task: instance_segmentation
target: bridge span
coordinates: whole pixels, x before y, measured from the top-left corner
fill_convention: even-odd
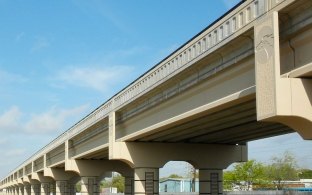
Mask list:
[[[81,180],[81,194],[99,194],[98,182],[107,172],[114,171],[121,173],[125,178],[125,194],[147,195],[159,194],[159,170],[166,162],[174,160],[187,161],[199,170],[199,194],[223,194],[222,183],[222,170],[234,162],[247,161],[247,142],[272,136],[295,132],[299,133],[303,139],[312,140],[312,0],[245,0],[215,22],[202,31],[121,91],[24,162],[1,180],[0,187],[3,195],[48,195],[52,193],[60,195],[75,194],[74,183]]]

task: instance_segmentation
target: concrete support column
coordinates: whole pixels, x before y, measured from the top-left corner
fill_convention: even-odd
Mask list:
[[[56,195],[56,182],[51,182],[50,185],[50,194],[52,195]]]
[[[31,195],[40,195],[40,184],[31,184]]]
[[[27,184],[26,185],[25,183],[24,187],[23,191],[24,190],[23,194],[26,195],[31,195],[31,185]]]
[[[152,195],[159,194],[159,169],[157,168],[135,168],[134,171],[134,195],[141,195],[143,194],[148,195]]]
[[[19,195],[19,188],[20,187],[16,186],[14,188],[14,193],[15,195]]]
[[[40,187],[40,194],[43,195],[50,195],[50,183],[46,182],[42,182],[40,185],[41,189]]]
[[[68,183],[68,181],[56,181],[56,185],[55,194],[58,195],[69,195],[69,191],[70,189]]]
[[[14,194],[17,195],[18,195],[19,190],[17,185],[16,187],[15,185],[14,190]]]
[[[81,195],[98,195],[99,193],[98,177],[81,177]]]
[[[199,194],[202,195],[206,194],[213,195],[218,195],[223,194],[223,170],[221,169],[199,169]]]
[[[18,191],[19,189],[18,194],[20,195],[24,195],[24,185],[21,185],[20,183],[19,187]]]
[[[134,185],[134,178],[132,177],[126,176],[125,179],[125,190],[124,194],[127,195],[133,195]]]
[[[68,183],[68,194],[71,195],[75,195],[76,193],[76,184],[70,183]]]

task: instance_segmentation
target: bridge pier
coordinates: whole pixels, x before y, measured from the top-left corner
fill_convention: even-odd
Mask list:
[[[133,195],[134,185],[134,177],[132,176],[125,176],[125,185],[124,183],[125,187],[125,191],[124,194],[127,195]]]
[[[134,195],[138,195],[147,194],[151,195],[155,194],[159,194],[159,168],[135,168],[134,171]]]
[[[99,184],[98,177],[96,176],[82,176],[81,179],[81,195],[95,195],[99,194]]]
[[[199,180],[200,184],[200,194],[206,194],[208,193],[214,195],[222,194],[222,170],[224,169],[234,162],[241,162],[247,160],[247,145],[232,145],[210,144],[200,144],[160,143],[145,143],[123,142],[114,142],[113,148],[114,152],[110,155],[110,159],[118,159],[127,163],[134,168],[134,194],[158,194],[159,184],[159,168],[164,166],[169,161],[186,161],[192,164],[196,168],[200,170],[200,176]]]
[[[31,183],[30,185],[31,189],[30,187],[31,191],[31,195],[40,195],[40,183],[38,182],[33,182],[35,183]]]
[[[19,192],[19,186],[18,185],[14,185],[14,194],[16,195],[20,195],[18,194]]]
[[[199,169],[199,194],[222,194],[223,192],[223,169]]]
[[[20,195],[24,195],[24,185],[22,184],[18,184],[18,194]]]
[[[26,195],[31,195],[31,187],[29,183],[24,183],[24,190],[23,194]]]
[[[299,76],[295,78],[292,78],[290,73],[282,77],[281,74],[280,51],[279,24],[278,12],[273,12],[273,13],[259,20],[255,28],[255,53],[256,75],[256,89],[257,111],[257,120],[270,121],[282,123],[292,128],[300,134],[305,140],[312,140],[312,114],[311,110],[312,92],[312,79]]]
[[[44,173],[40,173],[42,172],[38,173],[32,173],[31,177],[33,180],[37,180],[39,182],[40,186],[40,187],[39,191],[41,195],[50,195],[51,191],[51,184],[54,184],[55,181],[52,178],[44,176]]]
[[[67,195],[69,194],[69,190],[68,181],[66,180],[56,180],[56,182],[55,195]]]
[[[40,185],[40,189],[41,195],[50,195],[51,190],[50,187],[50,182],[41,182]]]
[[[109,172],[115,171],[119,173],[125,177],[127,186],[125,194],[131,194],[132,190],[132,186],[133,170],[125,163],[120,161],[100,160],[81,160],[67,159],[65,162],[65,171],[71,171],[75,172],[80,175],[81,179],[81,193],[85,195],[90,195],[99,194],[100,189],[99,188],[99,178]]]
[[[73,172],[66,172],[64,169],[60,168],[44,168],[44,176],[52,178],[55,182],[55,186],[53,189],[54,194],[57,195],[66,195],[70,194],[70,185],[69,180],[74,177],[75,177],[79,176]]]

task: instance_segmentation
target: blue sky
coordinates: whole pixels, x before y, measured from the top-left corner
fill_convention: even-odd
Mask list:
[[[0,134],[0,178],[4,176],[23,161],[101,104],[129,83],[161,60],[236,4],[240,0],[200,0],[192,1],[182,0],[138,0],[134,1],[118,0],[65,0],[44,1],[0,0]],[[265,161],[287,149],[294,151],[304,166],[312,166],[311,149],[312,143],[303,140],[295,134],[285,138],[281,137],[250,143],[250,157]],[[169,164],[164,170],[164,174],[174,171]],[[307,148],[301,149],[302,144]]]

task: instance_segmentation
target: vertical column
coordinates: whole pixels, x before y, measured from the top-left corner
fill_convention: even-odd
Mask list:
[[[127,195],[132,195],[133,193],[134,178],[132,177],[126,176],[125,179],[125,190],[124,194]]]
[[[24,195],[31,195],[31,185],[27,184],[25,184],[24,187]]]
[[[143,194],[148,195],[152,195],[159,194],[159,169],[157,168],[135,168],[134,171],[134,195],[141,195]]]
[[[199,172],[199,194],[207,194],[216,195],[223,194],[223,170],[217,169],[200,169]]]
[[[69,195],[75,195],[76,193],[76,184],[72,183],[68,183],[69,189],[68,187],[68,191]]]
[[[58,195],[67,195],[69,194],[69,190],[68,181],[56,181],[56,187],[55,194]]]
[[[50,183],[46,182],[42,182],[40,185],[41,189],[40,187],[40,191],[41,195],[50,195]]]
[[[99,194],[98,177],[81,177],[81,195],[95,195]]]
[[[18,186],[14,186],[14,193],[15,195],[19,195],[19,187]]]
[[[31,184],[31,195],[40,195],[40,184]]]
[[[50,195],[56,195],[56,182],[51,182],[50,185]]]
[[[18,194],[20,195],[24,195],[24,185],[19,184],[21,185],[19,185],[19,190]]]
[[[18,186],[14,186],[14,194],[17,195],[18,195],[18,191],[19,192]]]

